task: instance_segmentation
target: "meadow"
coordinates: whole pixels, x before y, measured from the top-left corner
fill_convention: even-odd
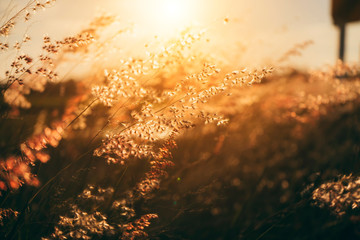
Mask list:
[[[300,43],[275,57],[273,62],[261,67],[230,64],[205,49],[210,39],[203,29],[189,27],[168,39],[151,38],[142,49],[121,55],[116,43],[119,37],[127,38],[132,28],[124,25],[114,16],[104,14],[94,18],[76,35],[58,39],[44,35],[38,53],[26,53],[34,43],[30,35],[11,35],[19,23],[27,23],[41,9],[56,6],[55,0],[29,2],[13,14],[6,13],[0,20],[0,56],[9,56],[2,61],[0,107],[0,239],[263,239],[360,239],[360,163],[360,65],[338,62],[318,70],[297,69],[287,62],[309,46],[311,41]],[[225,17],[220,24],[231,24],[231,20]]]

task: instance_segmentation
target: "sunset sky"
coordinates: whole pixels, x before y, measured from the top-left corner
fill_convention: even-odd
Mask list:
[[[118,15],[125,27],[133,24],[135,37],[150,39],[156,35],[165,37],[191,25],[201,28],[206,28],[213,43],[212,47],[216,46],[217,51],[226,53],[231,61],[236,61],[240,54],[241,61],[251,64],[265,64],[279,58],[284,53],[294,45],[309,40],[313,40],[314,44],[305,49],[302,56],[291,58],[289,64],[301,67],[315,68],[334,63],[337,57],[338,31],[332,23],[330,15],[330,0],[256,0],[252,1],[242,0],[133,0],[75,0],[59,0],[53,7],[37,14],[32,20],[29,32],[31,36],[36,35],[41,36],[46,33],[55,38],[59,38],[69,35],[74,34],[88,23],[92,17],[100,12],[104,12]],[[347,38],[346,61],[351,62],[359,61],[360,51],[360,23],[348,24]],[[9,1],[3,0],[0,4],[0,8],[3,13]],[[19,7],[28,1],[10,1]],[[229,18],[229,24],[223,25],[223,18]],[[23,34],[25,26],[17,32]]]

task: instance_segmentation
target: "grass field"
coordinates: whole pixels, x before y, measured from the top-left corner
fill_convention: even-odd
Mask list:
[[[360,239],[360,161],[360,66],[339,62],[322,70],[312,71],[287,66],[286,62],[312,43],[308,41],[295,46],[267,67],[259,68],[226,63],[222,57],[203,49],[210,40],[204,31],[189,28],[170,40],[153,39],[145,45],[146,57],[136,54],[140,49],[126,49],[134,56],[118,56],[115,36],[127,34],[125,30],[114,27],[115,18],[111,16],[99,16],[77,35],[60,40],[43,37],[41,54],[31,58],[23,45],[31,44],[31,39],[26,37],[12,47],[7,42],[12,40],[11,31],[20,19],[32,17],[24,10],[46,8],[54,1],[43,2],[29,1],[28,5],[7,21],[0,20],[0,50],[13,57],[8,67],[5,59],[2,67],[9,69],[1,74],[0,116],[0,239],[201,239]],[[229,19],[224,17],[224,23],[229,24]]]

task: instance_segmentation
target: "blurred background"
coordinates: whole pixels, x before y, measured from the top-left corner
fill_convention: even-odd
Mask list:
[[[43,34],[47,34],[55,39],[60,39],[66,36],[76,33],[89,23],[93,16],[101,13],[116,14],[119,18],[119,24],[132,28],[130,41],[120,40],[123,49],[143,48],[144,43],[151,42],[155,36],[167,38],[190,26],[201,29],[206,29],[210,47],[216,57],[221,53],[227,61],[244,65],[256,66],[273,63],[296,44],[310,40],[314,43],[302,51],[302,56],[290,58],[288,64],[295,67],[312,69],[335,63],[338,56],[338,38],[339,31],[333,23],[331,16],[331,0],[298,0],[294,1],[280,0],[256,0],[252,1],[240,0],[199,0],[195,1],[185,0],[142,0],[124,1],[104,0],[100,2],[95,0],[63,0],[57,2],[52,8],[38,14],[32,21],[29,30],[25,24],[23,28],[17,27],[19,37],[28,31],[33,39],[33,49],[36,41],[41,46]],[[360,54],[360,24],[355,22],[347,25],[345,61],[349,62],[359,62]],[[26,0],[13,1],[9,0],[1,0],[0,5],[0,12],[14,12],[26,3]]]

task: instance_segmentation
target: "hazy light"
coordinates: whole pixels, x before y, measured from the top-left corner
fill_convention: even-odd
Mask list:
[[[162,33],[170,33],[178,30],[186,28],[194,22],[194,12],[197,6],[196,1],[186,0],[154,0],[146,2],[148,3],[144,4],[139,4],[138,7],[142,9],[142,18],[147,20],[147,24],[151,25],[154,28],[155,32]]]
[[[186,13],[184,4],[183,3],[182,5],[183,1],[177,0],[168,0],[163,3],[162,9],[164,16],[167,20],[177,21],[181,20],[182,17],[186,17]]]
[[[155,2],[153,12],[156,15],[155,18],[157,21],[157,25],[162,28],[178,28],[185,27],[191,20],[191,16],[190,11],[191,7],[195,7],[189,4],[190,2],[186,0],[160,0]]]

